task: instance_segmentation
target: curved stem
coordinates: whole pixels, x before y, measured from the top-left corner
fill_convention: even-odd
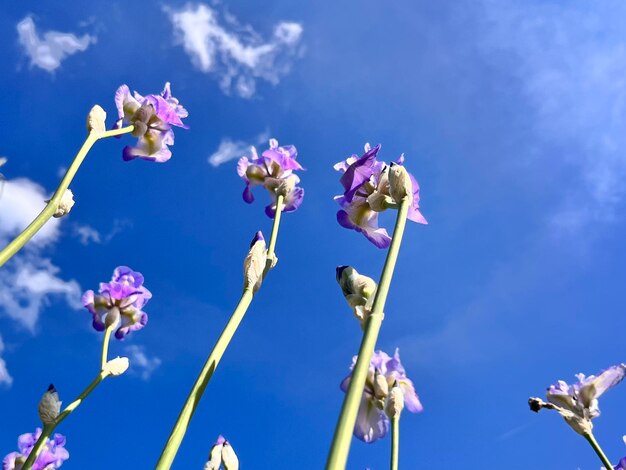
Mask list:
[[[12,241],[0,252],[0,267],[3,265],[23,247],[41,228],[55,213],[61,198],[69,186],[82,162],[93,145],[98,139],[132,132],[135,127],[131,125],[123,128],[105,132],[100,134],[94,132],[90,132],[65,174],[54,194],[45,207],[35,219]]]
[[[101,357],[101,370],[103,370],[105,366],[108,361],[108,348],[112,331],[116,325],[114,324],[107,327],[105,331],[104,336]]]
[[[390,470],[398,470],[399,452],[399,432],[400,434],[399,423],[400,417],[398,416],[391,419],[392,428],[391,439],[391,451]]]
[[[182,408],[155,467],[156,470],[168,470],[173,463],[191,420],[201,398],[212,376],[244,316],[253,298],[254,294],[251,289],[245,289],[236,308],[217,341],[198,376]],[[283,205],[284,196],[277,196],[276,213],[273,224],[268,250],[267,263],[263,273],[263,280],[274,265],[275,250]]]
[[[44,425],[43,431],[24,464],[21,470],[30,470],[47,439],[60,423],[79,406],[82,402],[96,387],[103,380],[111,373],[107,371],[101,371],[96,377],[79,396],[62,411],[53,423]]]
[[[599,445],[592,433],[583,435],[590,444],[596,453],[600,460],[607,470],[612,470],[613,466]]]
[[[365,322],[363,337],[356,362],[336,427],[326,465],[326,470],[342,470],[346,466],[351,440],[371,358],[374,351],[378,335],[382,324],[384,308],[400,247],[406,223],[406,219],[411,202],[410,198],[406,197],[400,203],[391,243],[375,296],[371,313]]]

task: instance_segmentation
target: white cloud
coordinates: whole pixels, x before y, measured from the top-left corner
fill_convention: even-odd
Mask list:
[[[251,146],[262,144],[269,139],[269,132],[266,131],[260,134],[254,139],[254,143],[247,142],[238,140],[234,141],[227,137],[222,138],[217,150],[207,159],[212,166],[216,167],[231,160],[239,158],[245,155],[249,155]]]
[[[22,231],[45,207],[45,200],[49,198],[42,187],[36,183],[26,178],[17,178],[5,181],[0,204],[0,243],[5,244]],[[59,237],[59,219],[52,219],[37,233],[29,243],[41,247],[53,242]]]
[[[135,373],[144,380],[148,380],[152,374],[161,364],[161,359],[155,356],[150,357],[147,355],[143,346],[135,345],[129,345],[125,347],[125,354],[127,354],[129,358],[131,373]]]
[[[113,237],[119,233],[131,223],[127,220],[123,220],[115,219],[111,228],[108,233],[103,234],[93,227],[77,223],[73,224],[72,233],[79,241],[83,245],[87,245],[93,243],[99,244],[104,243],[108,243]]]
[[[17,24],[17,30],[19,38],[19,42],[30,59],[31,66],[36,66],[51,73],[60,67],[62,61],[68,56],[80,51],[84,51],[92,44],[96,42],[96,37],[86,34],[79,37],[71,33],[65,33],[54,31],[45,32],[42,40],[37,31],[35,24],[32,18],[27,16]]]
[[[12,385],[13,379],[8,371],[5,360],[1,356],[4,350],[4,345],[1,335],[0,337],[0,386],[4,386],[9,387]]]
[[[41,311],[54,295],[64,297],[69,307],[80,308],[80,299],[81,289],[75,280],[66,281],[58,276],[60,269],[41,254],[43,248],[48,247],[58,240],[60,220],[52,219],[46,223],[30,242],[0,270],[0,312],[11,318],[30,331],[34,332]],[[44,201],[47,197],[42,187],[30,180],[23,178],[6,181],[3,194],[0,198],[0,244],[4,246],[25,228],[44,207]]]
[[[234,90],[240,97],[249,98],[255,94],[257,79],[262,79],[276,85],[282,76],[289,72],[292,60],[300,53],[299,45],[304,27],[300,23],[290,22],[281,22],[274,26],[272,37],[265,41],[250,26],[242,27],[232,15],[224,14],[224,21],[220,22],[217,11],[205,4],[188,4],[180,10],[164,8],[174,26],[175,40],[177,44],[182,44],[195,67],[202,71],[220,77],[219,85],[224,93],[229,94]]]
[[[621,20],[626,13],[626,4],[616,0],[606,2],[591,10],[585,1],[530,4],[525,1],[484,1],[485,25],[481,28],[488,59],[508,75],[512,75],[526,97],[533,115],[531,119],[538,137],[556,151],[547,157],[554,168],[555,162],[567,169],[576,169],[576,176],[561,193],[562,199],[551,220],[550,229],[558,234],[575,234],[584,226],[597,222],[614,221],[617,206],[626,200],[626,180],[622,176],[626,170],[626,37]]]

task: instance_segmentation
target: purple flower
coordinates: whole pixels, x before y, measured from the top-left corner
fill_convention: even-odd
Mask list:
[[[334,165],[335,170],[343,172],[340,181],[344,189],[344,194],[335,197],[342,209],[337,212],[337,222],[344,227],[361,232],[369,240],[379,248],[385,248],[389,246],[391,239],[385,228],[378,228],[378,212],[382,212],[388,208],[396,207],[399,202],[394,200],[390,194],[388,171],[389,167],[386,163],[375,159],[381,147],[380,144],[373,148],[366,143],[364,154],[360,157],[354,154],[345,160]],[[407,218],[417,223],[428,224],[419,210],[419,186],[414,177],[410,175],[413,193],[413,198]],[[401,165],[404,163],[404,154],[392,163]]]
[[[371,443],[385,436],[388,430],[389,420],[384,411],[391,387],[395,384],[399,385],[403,392],[405,405],[408,410],[414,413],[422,412],[423,408],[416,393],[413,383],[406,375],[405,370],[400,361],[398,348],[392,358],[383,351],[377,351],[373,354],[368,373],[354,431],[354,436],[367,443]],[[352,372],[341,382],[340,387],[346,393],[352,376]],[[351,368],[351,372],[356,364],[357,356],[354,356]]]
[[[148,318],[147,314],[141,310],[152,296],[151,292],[143,286],[144,278],[142,274],[124,266],[119,266],[114,271],[110,283],[100,283],[98,294],[91,290],[86,291],[83,295],[82,300],[83,304],[93,316],[93,327],[98,331],[104,331],[106,327],[107,316],[113,311],[115,316],[119,312],[121,321],[115,333],[115,338],[122,339],[131,331],[138,331],[146,325]]]
[[[277,195],[282,194],[284,198],[284,206],[282,212],[291,212],[297,210],[301,205],[304,195],[303,188],[296,186],[301,180],[293,171],[303,170],[302,166],[296,161],[297,151],[293,145],[279,146],[276,139],[270,139],[268,149],[258,156],[255,147],[251,147],[251,157],[244,156],[239,159],[237,169],[239,176],[245,181],[246,185],[243,194],[244,201],[251,204],[254,200],[251,188],[255,186],[264,186],[270,193],[271,203],[266,207],[265,211],[269,218],[274,218],[276,210]]]
[[[61,434],[54,434],[52,439],[47,438],[45,443],[32,467],[32,470],[54,470],[62,466],[63,462],[69,458],[69,453],[64,447],[67,439]],[[4,457],[2,470],[20,470],[31,452],[35,444],[41,435],[41,428],[37,428],[35,433],[28,433],[20,435],[18,439],[18,447],[19,451],[10,453]]]
[[[171,126],[186,128],[181,119],[188,116],[188,112],[171,93],[169,81],[168,81],[160,95],[148,95],[144,97],[136,92],[132,96],[127,85],[120,86],[116,92],[115,99],[119,118],[115,127],[119,128],[124,123],[134,125],[133,136],[138,137],[136,147],[126,146],[123,151],[123,159],[127,161],[137,158],[151,161],[164,162],[170,159],[171,155],[168,145],[174,145],[174,134]]]
[[[583,374],[577,374],[578,383],[570,385],[561,380],[549,387],[546,396],[548,403],[543,402],[540,398],[530,398],[529,403],[533,411],[538,411],[543,408],[555,409],[577,433],[584,435],[590,434],[593,427],[592,420],[601,414],[598,405],[598,398],[608,390],[622,381],[626,374],[626,364],[618,364],[603,371],[597,376],[592,375],[587,377]]]

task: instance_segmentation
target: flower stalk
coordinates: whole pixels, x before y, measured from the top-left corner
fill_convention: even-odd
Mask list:
[[[357,359],[337,424],[326,464],[326,470],[343,470],[346,466],[351,440],[364,387],[372,355],[374,351],[384,315],[384,308],[400,247],[406,223],[408,212],[412,202],[411,197],[405,196],[400,203],[392,239],[373,304],[372,311],[365,322],[364,332]]]
[[[97,140],[104,138],[133,132],[134,126],[131,125],[123,128],[102,132],[98,132],[94,130],[90,131],[86,139],[65,174],[54,194],[40,214],[12,241],[0,252],[0,268],[24,246],[43,226],[55,213],[63,195],[68,188],[75,175],[87,154]]]
[[[400,415],[392,418],[391,421],[391,449],[390,470],[398,470],[399,454],[399,442],[400,430],[399,425]]]
[[[155,467],[156,470],[168,470],[172,465],[194,413],[211,378],[250,305],[255,293],[252,285],[247,285],[244,290],[237,306],[214,346],[198,376],[182,408]],[[262,275],[263,279],[275,265],[275,249],[282,210],[284,206],[284,196],[278,195],[276,203],[276,210],[269,245],[267,251],[267,259],[265,268]]]
[[[596,453],[602,463],[607,470],[613,469],[613,466],[602,449],[599,445],[593,434],[594,433],[588,433],[583,435],[588,442]]]

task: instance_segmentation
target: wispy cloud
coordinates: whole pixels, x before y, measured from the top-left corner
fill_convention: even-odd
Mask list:
[[[231,160],[239,158],[250,153],[250,149],[252,146],[259,145],[265,142],[269,139],[269,132],[265,131],[257,136],[252,143],[239,140],[232,140],[228,137],[222,138],[217,150],[207,159],[212,166],[216,167]]]
[[[33,20],[29,15],[17,23],[17,29],[19,41],[30,60],[31,66],[36,66],[46,71],[51,73],[61,66],[61,62],[68,56],[85,50],[92,44],[96,42],[96,37],[86,34],[79,37],[74,34],[54,31],[48,31],[43,34],[43,40],[40,36]]]
[[[24,249],[0,270],[0,312],[16,321],[17,323],[31,331],[35,330],[40,313],[53,296],[61,296],[71,308],[80,308],[80,287],[75,280],[66,281],[58,276],[61,269],[41,254],[43,247],[48,247],[56,242],[59,236],[59,220],[51,220],[39,232]],[[3,246],[28,225],[44,206],[44,200],[48,198],[43,188],[30,180],[22,178],[7,181],[0,201],[0,242]]]
[[[538,136],[556,150],[545,158],[577,172],[577,178],[560,193],[562,198],[551,220],[550,229],[557,234],[575,234],[583,227],[595,222],[609,222],[614,219],[617,206],[626,199],[626,179],[622,177],[626,169],[626,36],[621,20],[626,13],[626,4],[616,0],[608,1],[590,10],[588,2],[580,1],[561,3],[536,3],[488,0],[484,2],[485,24],[481,29],[488,60],[507,73],[513,75],[523,92],[534,115],[532,121]]]
[[[0,335],[0,386],[4,386],[9,387],[12,385],[13,381],[12,377],[8,371],[5,360],[2,358],[2,354],[4,351],[4,345],[2,337]]]
[[[164,8],[174,27],[176,43],[182,45],[196,68],[206,73],[210,73],[219,78],[219,86],[224,93],[229,94],[233,91],[243,98],[251,98],[255,93],[257,79],[262,79],[276,85],[282,76],[289,72],[293,60],[301,51],[300,45],[303,29],[301,22],[280,22],[274,26],[272,36],[265,41],[251,26],[242,27],[234,16],[227,14],[221,20],[216,10],[206,4],[188,4],[181,9]]]
[[[145,352],[145,347],[137,345],[129,345],[125,347],[125,354],[128,354],[130,365],[130,372],[138,375],[142,380],[148,380],[156,369],[161,365],[161,359],[155,356],[150,356]]]
[[[126,227],[131,223],[129,221],[116,219],[108,233],[103,234],[93,227],[89,225],[75,223],[73,224],[72,233],[79,241],[83,245],[88,245],[92,243],[98,244],[107,243],[116,235],[122,231]]]

